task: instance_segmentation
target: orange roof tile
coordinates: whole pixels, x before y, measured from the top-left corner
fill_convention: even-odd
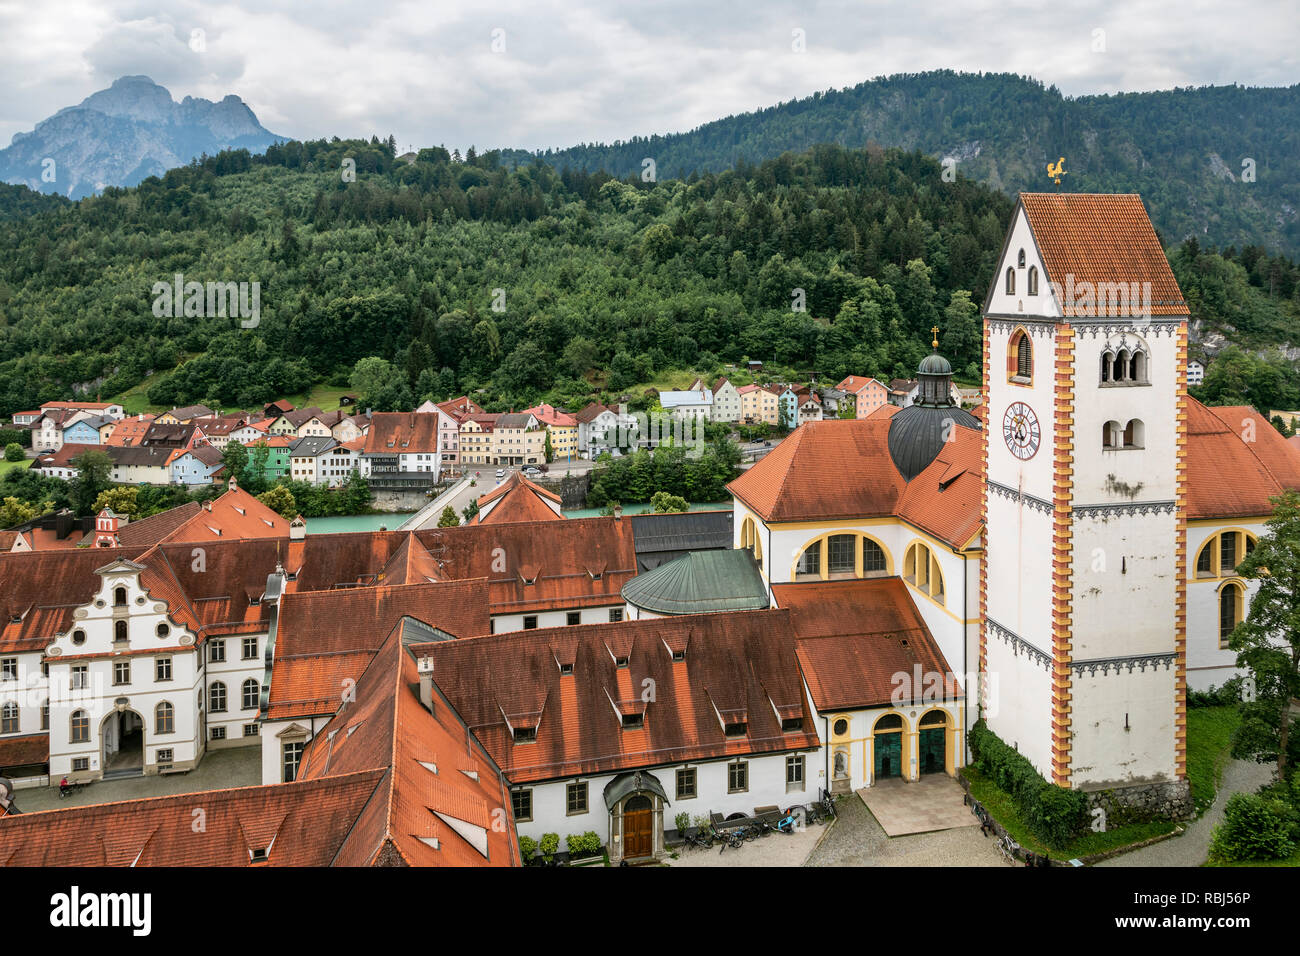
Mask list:
[[[1021,193],[1019,200],[1044,263],[1048,280],[1066,288],[1072,276],[1073,284],[1150,283],[1151,315],[1188,315],[1188,308],[1139,195],[1135,194]],[[1076,315],[1074,301],[1060,302],[1066,316]],[[995,286],[1002,277],[994,277]]]
[[[1247,406],[1207,407],[1189,396],[1186,499],[1189,519],[1260,517],[1271,514],[1273,509],[1269,499],[1287,489],[1300,490],[1300,450],[1283,438],[1262,414]]]
[[[772,585],[777,604],[791,610],[797,657],[815,704],[820,711],[881,706],[922,700],[927,690],[949,701],[962,698],[961,688],[915,606],[901,578],[894,577],[869,580]]]
[[[817,746],[817,737],[795,665],[787,610],[764,610],[534,630],[416,646],[416,655],[432,657],[436,684],[514,784],[580,775],[600,774],[731,755],[807,750]],[[746,714],[747,732],[742,736],[726,736],[717,711]],[[804,719],[801,730],[782,732],[777,709],[792,709]],[[536,728],[536,741],[515,745],[510,725]],[[643,712],[645,722],[640,729],[623,729],[618,713]],[[685,661],[674,662],[665,641],[684,641]],[[646,679],[654,680],[655,700],[645,703],[641,695]],[[562,657],[573,661],[573,674],[561,674],[557,660]],[[627,668],[616,667],[615,656],[627,656]]]
[[[559,512],[561,498],[524,477],[520,472],[514,471],[497,488],[477,499],[479,510],[471,520],[469,524],[505,523],[510,522],[562,520],[563,516]]]

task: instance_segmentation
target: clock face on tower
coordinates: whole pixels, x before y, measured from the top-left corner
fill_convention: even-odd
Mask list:
[[[1010,405],[1004,415],[1003,424],[1004,439],[1011,453],[1021,460],[1028,460],[1036,454],[1041,440],[1041,431],[1038,419],[1031,407],[1022,402],[1015,402]]]

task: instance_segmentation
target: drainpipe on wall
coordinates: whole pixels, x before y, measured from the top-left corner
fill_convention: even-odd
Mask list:
[[[830,793],[829,788],[830,781],[829,768],[829,748],[830,744],[829,727],[829,718],[823,714],[824,732],[824,779],[827,786],[823,788],[828,795]]]

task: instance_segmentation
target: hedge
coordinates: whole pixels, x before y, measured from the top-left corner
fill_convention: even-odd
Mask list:
[[[1237,793],[1230,798],[1225,807],[1223,820],[1214,830],[1208,854],[1210,861],[1218,863],[1285,859],[1295,852],[1296,844],[1293,839],[1296,824],[1295,811],[1282,801],[1257,794]]]
[[[970,730],[968,739],[976,767],[1012,798],[1022,819],[1033,834],[1053,849],[1062,849],[1085,828],[1088,818],[1088,798],[1084,793],[1064,788],[1046,781],[1026,758],[988,729],[985,720],[981,718]]]

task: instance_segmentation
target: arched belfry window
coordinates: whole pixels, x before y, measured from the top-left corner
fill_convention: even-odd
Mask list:
[[[1108,350],[1102,353],[1101,362],[1101,381],[1105,383],[1113,381],[1114,371],[1114,354]]]
[[[1027,291],[1029,296],[1036,296],[1038,293],[1038,268],[1035,266],[1029,268],[1027,284],[1028,286]]]
[[[1006,272],[1006,294],[1010,295],[1015,294],[1015,270],[1009,266]]]
[[[1017,267],[1023,269],[1026,264],[1026,255],[1025,251],[1022,247],[1018,253]]]
[[[1012,335],[1009,345],[1008,360],[1008,376],[1011,381],[1023,384],[1031,384],[1033,369],[1033,347],[1029,335],[1023,328]]]

